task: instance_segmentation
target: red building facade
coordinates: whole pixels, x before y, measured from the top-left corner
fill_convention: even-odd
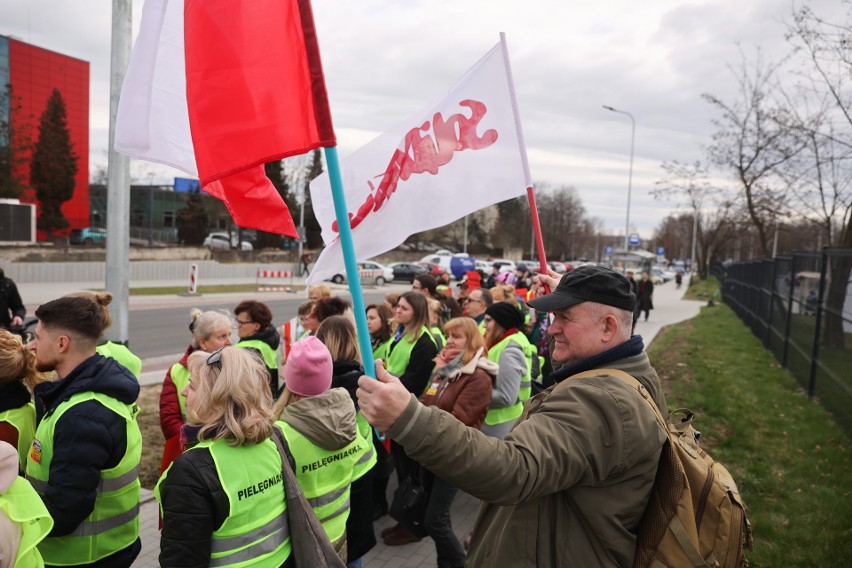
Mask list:
[[[61,207],[72,229],[89,226],[90,207],[89,188],[89,82],[90,70],[88,62],[74,58],[13,39],[0,36],[0,54],[0,59],[5,57],[7,61],[0,61],[0,70],[7,70],[8,77],[0,77],[0,82],[9,83],[15,100],[20,106],[20,111],[12,116],[16,131],[28,130],[33,145],[37,141],[39,120],[55,87],[59,90],[65,102],[67,114],[67,123],[74,152],[78,158],[78,166],[74,196]],[[21,180],[29,187],[29,161],[25,159],[18,171]],[[38,204],[34,189],[28,188],[24,193],[20,201]],[[38,239],[46,239],[46,234],[39,230]]]

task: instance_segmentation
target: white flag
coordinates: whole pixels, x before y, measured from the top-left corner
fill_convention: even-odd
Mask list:
[[[357,260],[365,260],[397,247],[411,234],[442,226],[489,205],[524,194],[529,184],[525,171],[521,137],[513,109],[509,75],[502,45],[498,43],[454,86],[446,97],[417,115],[386,132],[342,161],[342,178]],[[324,174],[310,183],[312,203],[326,245],[310,274],[308,283],[319,282],[344,271],[344,264],[328,176]]]

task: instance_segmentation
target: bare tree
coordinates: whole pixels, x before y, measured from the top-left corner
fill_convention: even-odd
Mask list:
[[[776,76],[780,63],[766,64],[759,50],[753,62],[749,62],[744,55],[739,68],[731,68],[738,85],[738,97],[730,102],[711,94],[703,94],[703,98],[718,110],[721,116],[713,121],[717,128],[707,149],[709,157],[715,165],[733,172],[742,191],[748,215],[758,234],[760,251],[765,256],[770,256],[769,234],[780,213],[785,211],[789,196],[786,185],[777,175],[779,168],[799,153],[804,143],[787,128],[776,120],[777,104],[772,98],[777,82]]]

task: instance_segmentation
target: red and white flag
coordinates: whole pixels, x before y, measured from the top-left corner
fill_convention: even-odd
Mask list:
[[[124,81],[116,121],[115,150],[132,157],[165,164],[199,177],[203,190],[225,202],[237,225],[296,237],[295,225],[283,200],[265,175],[262,164],[323,147],[336,145],[309,0],[146,0],[143,10],[141,27]]]
[[[341,162],[343,184],[357,260],[364,260],[395,248],[411,234],[445,225],[486,206],[524,194],[529,184],[525,173],[523,144],[512,103],[510,74],[504,45],[498,43],[454,86],[445,98],[408,120],[389,130]],[[328,176],[324,173],[310,184],[312,203],[326,245],[310,274],[309,283],[324,280],[343,270],[344,264]]]

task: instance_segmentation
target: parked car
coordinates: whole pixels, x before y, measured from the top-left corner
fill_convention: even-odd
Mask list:
[[[430,274],[437,277],[443,270],[440,265],[433,262],[423,261],[417,261],[413,264],[423,265],[422,266],[426,267]]]
[[[397,262],[389,265],[393,272],[393,280],[398,280],[413,283],[414,277],[418,274],[422,274],[431,272],[431,266],[416,263],[404,262]]]
[[[476,268],[474,259],[465,253],[449,254],[449,251],[440,251],[448,254],[442,254],[428,255],[422,258],[420,262],[430,262],[438,265],[443,271],[448,273],[457,280],[461,280],[468,271],[474,271]]]
[[[91,246],[92,245],[104,245],[106,241],[106,229],[102,228],[85,227],[87,228],[73,229],[69,235],[69,240],[70,244]]]
[[[393,281],[394,277],[394,271],[389,267],[373,261],[367,261],[365,262],[358,262],[358,266],[359,272],[370,271],[371,275],[368,280],[362,277],[362,282],[370,283],[381,286],[388,282]],[[336,284],[340,284],[346,282],[346,272],[335,274],[330,280]]]
[[[215,232],[208,234],[204,241],[203,246],[212,251],[227,251],[238,246],[236,234],[233,236],[226,232]],[[244,240],[239,243],[239,250],[244,251],[249,251],[253,250],[253,245],[249,242]]]

